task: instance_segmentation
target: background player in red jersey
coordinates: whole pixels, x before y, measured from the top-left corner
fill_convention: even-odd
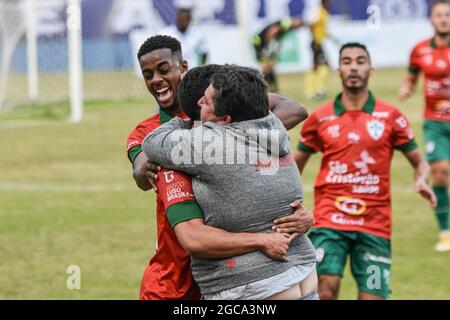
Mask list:
[[[425,120],[423,129],[425,137],[425,150],[427,159],[431,166],[431,174],[433,185],[433,190],[437,197],[437,205],[435,211],[440,231],[439,241],[434,248],[438,251],[450,251],[449,204],[448,186],[449,182],[450,152],[450,0],[439,0],[431,4],[430,11],[430,18],[435,31],[434,37],[421,42],[412,51],[409,64],[409,72],[399,92],[400,99],[405,100],[415,90],[421,71],[424,75],[425,106]]]
[[[156,99],[160,107],[160,113],[141,122],[129,136],[127,148],[128,156],[134,167],[133,175],[139,187],[144,190],[150,190],[155,183],[156,166],[148,163],[147,158],[142,151],[141,144],[146,135],[176,115],[186,117],[183,113],[177,98],[178,87],[182,73],[186,72],[188,66],[182,57],[180,44],[176,39],[165,36],[156,36],[147,40],[142,46],[138,54],[142,71],[148,90]],[[167,218],[165,209],[178,204],[182,205],[189,219],[202,218],[202,212],[193,200],[192,194],[187,187],[177,199],[164,199],[164,195],[158,193],[157,202],[158,250],[146,269],[142,281],[140,299],[198,299],[200,295],[198,288],[192,278],[189,257],[178,242],[172,227]],[[254,250],[261,250],[271,257],[282,259],[290,239],[280,234],[268,234],[256,236],[252,234],[233,234],[209,227],[208,240],[204,242],[210,247],[197,249],[209,251],[211,258],[231,256]],[[313,219],[304,209],[300,208],[295,215],[282,219],[280,227],[294,225],[293,229],[285,232],[304,231],[304,222],[308,228]],[[304,109],[298,104],[286,106],[286,100],[277,96],[277,104],[284,103],[284,107],[294,107],[298,113],[287,113],[299,120],[295,124],[290,121],[293,126],[306,117]],[[176,177],[178,182],[188,185],[187,180],[182,177]],[[177,173],[170,173],[169,180],[174,179]]]
[[[316,180],[314,213],[316,222],[309,235],[317,251],[319,282],[319,294],[321,299],[337,299],[339,291],[340,281],[349,254],[352,273],[357,283],[360,299],[384,299],[388,297],[391,259],[391,249],[390,238],[391,234],[390,165],[394,149],[401,150],[415,170],[415,189],[434,206],[436,199],[426,182],[429,168],[414,140],[414,135],[406,118],[395,108],[375,98],[367,87],[372,70],[369,54],[365,46],[357,43],[349,43],[341,47],[339,62],[339,74],[342,80],[343,92],[337,96],[335,100],[316,110],[306,121],[302,130],[296,159],[300,172],[303,170],[311,154],[319,151],[323,153],[321,168]]]

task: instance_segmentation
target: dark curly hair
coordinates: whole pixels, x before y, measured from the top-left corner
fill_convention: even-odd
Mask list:
[[[141,46],[137,55],[138,60],[144,55],[159,49],[166,49],[166,48],[171,50],[172,54],[176,55],[180,60],[183,60],[182,53],[181,45],[179,41],[175,38],[165,35],[157,35],[147,39]]]
[[[210,84],[211,84],[211,77],[223,67],[221,65],[213,64],[201,66],[190,69],[186,74],[180,84],[178,90],[178,100],[185,114],[192,120],[200,120],[200,107],[198,106],[198,102]]]

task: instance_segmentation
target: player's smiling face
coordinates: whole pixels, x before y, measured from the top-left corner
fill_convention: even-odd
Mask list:
[[[348,48],[344,49],[341,55],[339,62],[339,69],[338,69],[344,88],[353,91],[357,91],[365,89],[368,85],[369,78],[370,78],[372,69],[369,57],[365,50],[361,48],[355,47],[353,48]]]
[[[179,111],[177,96],[178,86],[181,79],[181,74],[187,70],[187,63],[184,61],[180,61],[177,55],[173,54],[171,50],[167,48],[155,50],[142,56],[139,61],[142,73],[147,87],[149,91],[155,98],[162,109],[167,112],[171,113],[175,113]]]
[[[442,4],[436,4],[433,8],[431,14],[431,22],[436,31],[437,34],[444,35],[444,36],[450,34],[450,4],[440,3]]]

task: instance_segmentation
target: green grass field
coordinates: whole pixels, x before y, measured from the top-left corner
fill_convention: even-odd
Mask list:
[[[138,122],[154,112],[154,101],[148,100],[117,102],[87,101],[85,121],[80,124],[71,124],[61,120],[69,108],[64,104],[48,107],[39,106],[16,109],[9,113],[0,115],[0,238],[0,299],[137,299],[139,290],[141,275],[155,249],[155,226],[154,193],[138,191],[131,176],[131,167],[125,153],[125,138]],[[450,299],[450,254],[437,254],[433,249],[437,236],[437,226],[430,208],[413,190],[412,170],[401,154],[396,154],[392,167],[393,208],[394,213],[392,286],[392,299]],[[395,94],[405,71],[398,69],[378,70],[374,75],[371,84],[373,92],[380,98],[398,105],[413,123],[419,142],[422,147],[421,115],[422,111],[422,95],[419,91],[406,103],[399,103]],[[306,101],[303,96],[303,75],[292,74],[281,77],[281,87],[285,94],[301,101],[312,111],[318,104]],[[306,204],[311,208],[313,179],[317,172],[319,156],[314,156],[304,175]],[[70,264],[81,267],[81,290],[70,290],[66,288],[67,268]],[[348,269],[341,287],[341,299],[355,299],[356,289]],[[329,81],[329,91],[334,95],[341,88],[338,79],[334,74]],[[292,145],[296,146],[299,127],[290,131]]]

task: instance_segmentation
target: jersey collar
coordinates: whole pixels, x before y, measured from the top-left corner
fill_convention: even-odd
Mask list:
[[[334,109],[336,116],[340,116],[347,111],[345,109],[341,102],[341,99],[342,93],[341,93],[336,96],[334,103]],[[371,91],[369,91],[369,97],[365,104],[363,108],[363,111],[371,115],[375,107],[375,99]]]
[[[430,47],[434,49],[437,48],[436,41],[435,37],[434,36],[431,40],[430,45]],[[450,39],[447,44],[447,46],[450,46]]]

